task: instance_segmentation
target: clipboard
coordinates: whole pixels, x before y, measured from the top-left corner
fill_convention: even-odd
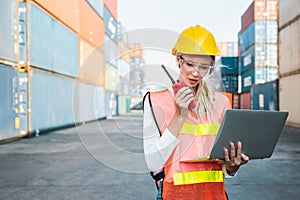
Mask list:
[[[260,159],[267,158],[271,157],[277,142],[279,138],[288,116],[288,112],[284,111],[275,111],[253,110],[248,110],[228,109],[225,113],[209,158],[210,159],[224,159],[224,146],[230,151],[229,143],[232,142],[236,145],[238,141],[242,141],[242,152],[247,155],[251,159]]]

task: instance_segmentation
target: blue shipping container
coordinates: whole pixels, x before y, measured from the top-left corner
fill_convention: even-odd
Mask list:
[[[78,39],[76,35],[70,31],[65,27],[33,4],[31,4],[30,9],[30,47],[31,65],[44,69],[60,73],[71,76],[76,77],[78,76]]]
[[[31,119],[32,131],[49,129],[52,128],[74,124],[78,122],[78,90],[77,83],[76,79],[66,78],[61,77],[49,74],[50,73],[44,73],[33,71],[31,76]]]
[[[238,93],[238,76],[236,75],[237,76],[231,75],[222,75],[223,89],[224,92],[235,94]]]
[[[95,119],[100,119],[105,118],[105,101],[104,88],[102,87],[92,85],[84,83],[79,83],[79,121],[83,122],[97,120]]]
[[[253,45],[244,52],[242,52],[241,57],[241,71],[242,73],[250,69],[253,69],[255,65],[255,46]]]
[[[2,0],[0,3],[1,12],[0,13],[0,58],[7,60],[13,61],[17,61],[18,57],[18,52],[15,52],[15,46],[18,42],[18,29],[17,22],[18,16],[17,7],[18,1],[12,0]]]
[[[115,41],[117,44],[118,40],[118,27],[117,23],[114,19],[109,11],[105,6],[104,8],[104,23],[105,31],[109,37]]]
[[[251,84],[252,86],[255,82],[254,75],[254,69],[250,69],[252,70],[249,70],[243,73],[242,73],[241,77],[242,75],[242,92],[245,93],[250,91],[251,87]]]
[[[1,64],[0,65],[0,105],[0,141],[3,140],[15,137],[17,137],[20,135],[19,128],[19,114],[18,109],[19,111],[18,104],[18,72],[12,68],[8,66]]]
[[[278,80],[277,80],[263,84],[252,85],[251,89],[252,109],[259,110],[270,110],[275,111],[273,110],[278,110],[279,106],[278,105]]]
[[[104,17],[104,4],[103,0],[86,0],[90,5],[103,20]]]
[[[255,23],[253,23],[241,34],[241,38],[240,45],[241,43],[240,49],[241,47],[241,52],[243,52],[248,49],[248,48],[254,44],[255,40]]]
[[[238,75],[238,57],[221,57],[221,65],[222,63],[221,73],[224,74]]]

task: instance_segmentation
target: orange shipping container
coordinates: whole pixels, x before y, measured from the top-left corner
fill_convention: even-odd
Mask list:
[[[140,44],[138,43],[133,43],[135,44],[131,44],[129,47],[130,58],[131,57],[136,57],[143,58],[143,50]]]
[[[85,0],[79,0],[79,6],[80,26],[80,31],[79,35],[81,36],[91,43],[94,47],[103,46],[104,38],[104,22],[90,6]]]
[[[117,12],[118,14],[117,7],[117,0],[104,0],[104,4],[107,9],[109,10],[116,22],[118,22],[118,17]]]
[[[79,23],[79,0],[33,0],[35,3],[41,7],[66,26],[72,30],[76,33],[78,33],[80,28]]]
[[[217,42],[217,45],[220,51],[220,56],[224,57],[228,56],[228,42]]]
[[[104,88],[105,82],[104,76],[105,64],[104,55],[102,51],[98,48],[96,48],[91,45],[82,38],[80,38],[79,41],[79,63],[80,67],[78,77],[81,82],[85,82],[94,85],[103,86]]]

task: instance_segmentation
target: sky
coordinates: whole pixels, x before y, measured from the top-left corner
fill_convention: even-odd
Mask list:
[[[237,42],[238,38],[238,33],[241,28],[241,17],[250,5],[253,0],[118,0],[118,21],[121,22],[129,33],[129,42],[140,42],[144,48],[149,50],[144,50],[144,57],[147,64],[156,64],[163,63],[174,66],[174,58],[170,55],[170,51],[177,40],[178,34],[188,27],[196,24],[200,24],[212,32],[215,37],[216,41],[232,41]],[[157,41],[162,45],[155,46]]]

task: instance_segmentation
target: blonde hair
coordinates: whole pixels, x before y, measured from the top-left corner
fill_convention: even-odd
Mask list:
[[[206,80],[201,80],[197,87],[195,95],[196,111],[199,116],[202,117],[206,114],[208,114],[209,115],[213,106],[213,93],[210,89],[205,81]]]

